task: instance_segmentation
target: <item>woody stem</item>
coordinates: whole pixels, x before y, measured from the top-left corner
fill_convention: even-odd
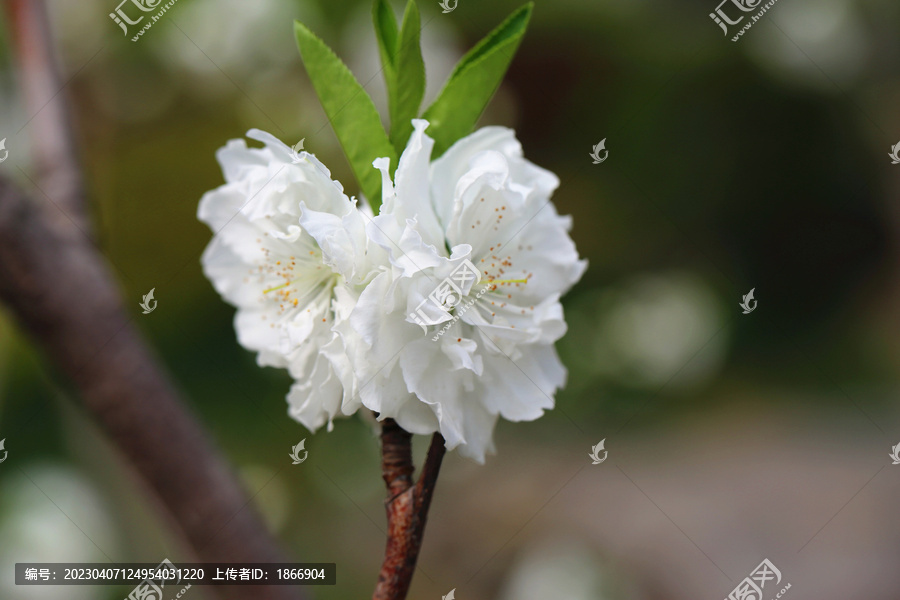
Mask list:
[[[382,463],[383,477],[388,489],[388,496],[385,503],[388,521],[387,541],[384,560],[372,600],[404,600],[408,592],[421,546],[428,512],[445,450],[445,441],[439,432],[434,434],[419,480],[414,485],[412,477],[414,467],[412,463],[411,434],[405,431],[393,419],[386,419],[382,425]]]

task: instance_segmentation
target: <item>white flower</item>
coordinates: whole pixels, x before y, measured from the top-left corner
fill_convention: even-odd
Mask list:
[[[455,144],[443,157],[431,163],[432,140],[424,133],[428,123],[419,119],[392,182],[387,158],[374,161],[382,172],[384,202],[378,218],[346,196],[325,167],[306,152],[299,164],[292,164],[291,149],[270,135],[253,129],[247,136],[265,143],[265,148],[248,149],[243,140],[234,140],[218,153],[227,184],[203,196],[198,214],[216,233],[203,256],[203,269],[221,295],[238,309],[234,322],[241,345],[257,352],[259,365],[287,368],[295,382],[288,396],[291,415],[312,430],[363,405],[415,434],[442,433],[449,448],[480,462],[493,450],[492,434],[498,416],[514,421],[533,420],[553,406],[553,396],[567,375],[552,346],[567,330],[558,298],[580,278],[586,268],[568,234],[572,219],[558,216],[549,198],[559,183],[555,175],[525,160],[512,130],[495,127],[482,129]],[[463,264],[475,264],[482,283],[467,282],[462,300],[449,314],[432,307],[430,328],[420,325],[414,314],[437,286]]]
[[[265,143],[265,148],[248,148],[244,140],[232,140],[217,153],[227,183],[203,196],[197,216],[211,227],[215,235],[202,256],[204,272],[224,299],[236,307],[235,326],[240,344],[257,353],[258,365],[286,368],[295,381],[287,397],[290,415],[313,431],[327,422],[329,430],[336,415],[354,413],[360,406],[355,380],[340,337],[331,329],[351,312],[361,289],[374,274],[371,262],[379,253],[366,253],[365,217],[321,163],[313,155],[303,152],[301,161],[294,165],[290,148],[271,135],[258,130],[250,130],[248,137]]]
[[[498,415],[512,421],[534,420],[553,405],[553,394],[565,384],[566,372],[552,345],[567,331],[559,298],[580,278],[586,268],[568,234],[572,219],[558,216],[549,198],[559,183],[556,176],[526,160],[512,130],[498,127],[484,128],[454,144],[438,161],[430,162],[433,141],[424,133],[428,123],[417,119],[415,130],[400,160],[393,186],[386,158],[374,162],[383,174],[383,204],[380,214],[366,225],[369,238],[383,248],[389,263],[366,285],[348,318],[336,323],[357,379],[363,404],[385,418],[394,418],[405,430],[418,434],[441,432],[449,450],[458,446],[460,453],[481,463],[493,449],[492,434]],[[469,284],[461,304],[439,324],[425,331],[411,316],[431,291],[466,260],[475,263],[489,292]],[[434,342],[435,333],[448,324],[450,328]]]

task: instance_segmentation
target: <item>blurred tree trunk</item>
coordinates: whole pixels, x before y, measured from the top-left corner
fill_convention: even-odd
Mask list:
[[[132,324],[107,263],[90,238],[84,187],[61,81],[55,65],[55,51],[43,0],[7,0],[5,7],[12,27],[19,78],[29,120],[26,124],[33,142],[37,182],[22,171],[39,192],[39,201],[32,200],[6,179],[0,179],[0,298],[57,368],[75,384],[84,408],[131,463],[158,500],[195,559],[204,562],[288,562],[275,540],[270,536],[225,459],[179,397],[167,374]],[[221,586],[206,588],[210,597],[270,600],[295,600],[305,597],[293,586]],[[17,162],[13,151],[7,166]],[[150,563],[163,557],[143,557]]]

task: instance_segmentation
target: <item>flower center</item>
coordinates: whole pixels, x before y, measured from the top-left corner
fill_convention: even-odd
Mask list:
[[[258,276],[261,283],[276,282],[262,291],[262,299],[266,302],[278,302],[280,314],[307,305],[321,294],[330,294],[338,279],[338,275],[324,265],[321,251],[318,247],[308,250],[303,250],[304,254],[278,257],[274,256],[270,249],[261,247],[265,259],[250,272]]]

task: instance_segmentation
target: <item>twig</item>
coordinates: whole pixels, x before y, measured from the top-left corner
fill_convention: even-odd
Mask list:
[[[424,531],[425,521],[430,505],[445,452],[445,440],[441,434],[436,433],[432,438],[422,473],[416,486],[416,511],[422,515],[420,526]]]
[[[167,376],[132,325],[105,262],[87,239],[69,227],[63,229],[46,218],[47,207],[32,203],[16,188],[0,177],[0,297],[55,364],[77,387],[84,407],[128,459],[177,524],[190,547],[201,562],[287,562],[222,457],[201,426],[184,406]],[[283,586],[258,587],[221,586],[208,589],[219,597],[235,599],[295,600],[303,596],[295,588]]]
[[[385,504],[388,518],[388,532],[385,556],[374,595],[372,600],[404,600],[408,592],[421,546],[429,508],[445,451],[445,440],[439,433],[434,434],[422,472],[417,483],[413,486],[412,479],[413,469],[411,447],[411,435],[391,419],[386,419],[382,426],[382,460],[383,476],[388,488],[388,497]]]

